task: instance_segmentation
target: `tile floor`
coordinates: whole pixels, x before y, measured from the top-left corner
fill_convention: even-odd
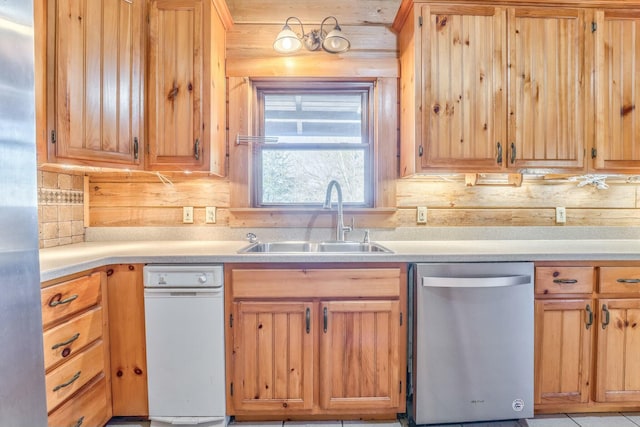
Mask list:
[[[540,415],[536,416],[532,419],[509,421],[468,423],[460,424],[433,425],[429,427],[578,427],[640,427],[640,413],[593,413],[591,414],[574,414]],[[332,422],[328,421],[315,423],[309,422],[288,422],[284,423],[276,422],[254,423],[232,423],[237,427],[402,427],[406,422],[374,422],[368,423],[356,421]],[[106,426],[111,427],[148,427],[149,423],[145,421],[131,421],[114,419]]]

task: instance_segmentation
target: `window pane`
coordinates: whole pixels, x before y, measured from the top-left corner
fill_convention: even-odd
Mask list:
[[[364,149],[327,150],[286,150],[282,149],[274,150],[262,149],[262,199],[261,204],[319,204],[323,203],[327,186],[332,179],[337,180],[341,185],[344,203],[353,203],[361,205],[365,203],[365,158],[366,154]]]
[[[347,93],[343,94],[329,93],[321,94],[264,94],[264,128],[265,136],[277,138],[278,143],[362,143],[362,111],[363,93]]]

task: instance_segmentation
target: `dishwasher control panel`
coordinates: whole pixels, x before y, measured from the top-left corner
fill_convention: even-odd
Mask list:
[[[148,265],[144,267],[144,286],[158,288],[215,288],[223,286],[223,265],[183,265]]]

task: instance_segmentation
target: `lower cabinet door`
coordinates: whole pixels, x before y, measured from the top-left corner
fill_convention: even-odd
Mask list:
[[[287,412],[301,410],[310,410],[313,405],[313,380],[314,334],[317,327],[312,303],[304,302],[248,302],[234,303],[237,319],[233,324],[234,344],[233,352],[234,362],[232,399],[237,412],[248,411],[259,413]]]
[[[598,329],[596,383],[596,402],[640,402],[640,299],[599,299],[598,304]]]
[[[111,417],[110,409],[108,404],[107,387],[105,376],[103,375],[84,389],[74,398],[69,400],[49,415],[48,422],[49,427],[78,427],[85,426],[92,427],[103,426]]]
[[[320,304],[322,322],[320,334],[320,404],[323,409],[354,411],[400,409],[400,399],[402,395],[403,377],[400,367],[399,335],[401,319],[399,301],[331,301]]]
[[[535,305],[535,372],[534,399],[536,405],[567,403],[585,403],[589,401],[589,391],[591,356],[591,347],[593,334],[598,325],[595,322],[595,307],[592,299],[563,300],[536,300]]]

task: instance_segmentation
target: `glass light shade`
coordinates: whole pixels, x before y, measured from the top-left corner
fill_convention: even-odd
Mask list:
[[[292,53],[298,50],[302,47],[302,43],[296,34],[286,25],[278,35],[273,45],[274,50],[280,53]]]
[[[348,51],[350,47],[350,43],[348,39],[344,36],[339,27],[336,27],[326,35],[324,39],[322,44],[322,48],[326,51],[332,53],[339,53]]]

